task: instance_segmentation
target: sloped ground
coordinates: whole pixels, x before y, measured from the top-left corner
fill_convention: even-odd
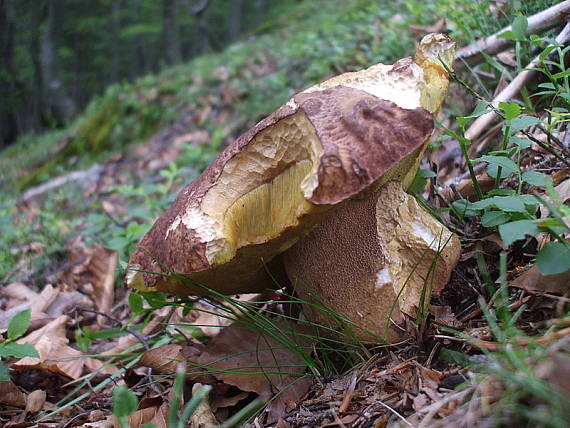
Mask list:
[[[438,132],[434,141],[449,139],[426,158],[422,166],[437,173],[419,193],[462,238],[463,254],[444,295],[433,298],[430,318],[420,322],[408,321],[409,339],[402,343],[372,347],[357,342],[344,347],[306,339],[294,325],[276,314],[289,313],[281,295],[243,296],[238,301],[195,301],[158,295],[131,295],[121,286],[126,259],[152,220],[170,203],[180,186],[199,174],[220,148],[298,90],[324,77],[380,61],[390,62],[413,51],[413,38],[426,32],[446,29],[436,18],[448,15],[447,27],[460,37],[489,34],[513,19],[514,12],[494,3],[486,18],[476,6],[456,2],[451,12],[430,4],[407,8],[364,1],[347,6],[342,2],[304,4],[287,19],[300,21],[297,29],[285,28],[155,77],[150,76],[131,86],[112,88],[66,131],[31,138],[1,155],[0,168],[4,193],[0,202],[0,272],[2,276],[0,328],[7,330],[0,348],[11,379],[0,383],[0,420],[7,426],[113,426],[113,386],[125,385],[138,396],[138,408],[129,392],[115,388],[114,415],[128,415],[132,427],[148,422],[165,427],[170,409],[181,403],[172,385],[179,361],[188,364],[184,398],[199,394],[199,384],[213,388],[192,417],[194,426],[211,426],[224,419],[227,426],[238,426],[259,409],[257,398],[272,399],[267,411],[259,415],[250,426],[484,426],[521,424],[566,427],[569,366],[568,278],[566,274],[543,276],[530,269],[537,251],[552,242],[547,234],[529,234],[505,246],[505,235],[478,216],[463,216],[461,204],[447,205],[475,192],[456,137],[461,134],[454,117],[471,112],[476,101],[456,82],[440,121],[457,134]],[[517,117],[533,116],[542,119],[515,136],[553,145],[555,154],[530,140],[515,158],[523,171],[534,170],[550,176],[562,202],[569,198],[565,145],[564,96],[551,94],[527,104]],[[525,64],[533,53],[508,54],[498,59],[502,68],[484,65],[477,74],[460,74],[472,88],[490,98],[511,79],[499,76],[517,73],[517,57]],[[517,189],[521,181],[523,194],[545,194],[545,185],[539,180],[523,182],[512,173],[501,182],[501,189]],[[478,148],[501,143],[500,124],[472,141],[472,159]],[[34,344],[38,357],[20,348],[14,356],[5,350],[11,340]],[[486,193],[496,182],[485,174],[485,163],[477,163],[475,172]],[[31,318],[28,326],[25,313],[9,326],[10,318],[29,308]],[[243,310],[248,316],[227,327]],[[565,218],[563,207],[548,207]],[[536,1],[527,14],[544,7]],[[236,373],[236,367],[246,367],[247,375]],[[546,122],[555,112],[563,119]],[[562,95],[567,81],[559,79]]]

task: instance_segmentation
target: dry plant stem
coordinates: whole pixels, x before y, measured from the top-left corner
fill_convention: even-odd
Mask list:
[[[19,202],[27,202],[45,193],[50,192],[70,183],[77,183],[85,188],[90,184],[96,184],[104,170],[103,166],[99,164],[96,164],[88,169],[79,171],[75,171],[55,178],[41,185],[31,188],[24,193]]]
[[[534,342],[541,345],[546,345],[552,342],[560,339],[570,335],[570,326],[561,330],[554,332],[548,334],[538,339]],[[472,346],[486,349],[493,352],[498,350],[505,346],[505,344],[494,342],[482,340],[478,340],[472,344]],[[514,344],[521,346],[527,346],[534,341],[529,338],[521,338],[514,341]]]
[[[492,101],[492,105],[497,108],[501,102],[507,102],[516,96],[522,88],[526,86],[536,75],[537,71],[533,69],[539,66],[540,60],[537,55],[525,68],[527,68],[517,75]],[[477,118],[467,130],[465,133],[465,137],[470,140],[474,140],[487,130],[491,124],[500,116],[495,112],[491,112]],[[555,39],[557,43],[563,45],[570,41],[570,24],[567,24]],[[564,3],[570,3],[570,1]]]
[[[443,399],[428,406],[419,410],[416,414],[417,415],[424,413],[428,413],[426,415],[417,426],[420,427],[429,427],[433,418],[442,407],[454,400],[460,401],[464,399],[468,394],[472,392],[473,388],[471,387],[459,392],[446,395]]]
[[[512,30],[511,26],[507,26],[494,34],[485,38],[480,39],[473,43],[458,50],[454,66],[456,70],[464,69],[466,65],[471,66],[481,63],[484,59],[483,52],[489,55],[494,55],[503,51],[512,46],[513,40],[497,37],[507,31]],[[538,34],[555,27],[561,24],[565,18],[566,14],[570,13],[570,0],[567,0],[558,4],[536,14],[528,18],[528,34]]]
[[[354,393],[357,381],[357,372],[355,372],[352,377],[349,385],[345,393],[345,395],[341,404],[339,408],[339,412],[341,413],[345,413],[349,409]]]
[[[123,328],[123,323],[119,320],[105,313],[99,311],[86,309],[82,308],[78,308],[75,310],[83,312],[92,313],[106,318],[114,323],[116,327]],[[125,331],[132,335],[141,343],[145,350],[149,350],[150,347],[146,338],[134,330],[128,327],[124,327]]]

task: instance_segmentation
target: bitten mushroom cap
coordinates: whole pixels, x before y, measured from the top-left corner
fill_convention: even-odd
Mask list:
[[[422,44],[416,58],[422,59],[419,64],[408,57],[391,66],[379,64],[363,71],[339,76],[301,92],[226,148],[204,173],[182,190],[171,208],[158,219],[131,256],[127,281],[130,287],[148,291],[164,291],[179,294],[207,294],[191,282],[195,281],[224,294],[258,291],[272,286],[263,264],[271,268],[273,258],[292,246],[315,226],[325,213],[352,197],[372,192],[388,180],[409,181],[413,176],[426,143],[433,129],[432,112],[438,109],[448,84],[445,73],[434,74],[431,51],[449,52],[452,43],[446,36],[440,35]],[[421,107],[426,97],[430,93],[427,109]],[[437,50],[432,44],[441,45]]]

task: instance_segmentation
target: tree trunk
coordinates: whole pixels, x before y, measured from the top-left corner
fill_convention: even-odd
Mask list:
[[[162,25],[164,48],[167,64],[172,65],[179,64],[182,60],[180,43],[178,22],[177,21],[178,5],[176,0],[162,0],[162,10],[163,14]]]
[[[41,130],[44,124],[43,111],[44,113],[44,92],[42,82],[42,76],[40,60],[40,26],[42,18],[42,10],[45,5],[45,1],[40,0],[31,2],[30,14],[31,34],[30,44],[28,46],[29,53],[32,63],[34,72],[33,77],[33,82],[31,86],[32,109],[35,120],[32,129],[37,131]]]
[[[17,34],[16,17],[25,13],[21,5],[17,5],[14,0],[0,0],[0,94],[2,94],[0,98],[0,148],[15,140],[19,135],[38,128],[39,116],[35,107],[35,93],[28,83],[21,75],[21,71],[17,62],[15,35]]]
[[[130,75],[131,81],[137,77],[150,71],[147,49],[144,42],[140,37],[134,37],[134,46],[131,50],[134,54],[133,62],[131,60]],[[141,22],[141,0],[131,0],[131,10],[132,22],[137,24]]]
[[[0,102],[0,149],[6,144],[11,141],[17,136],[19,126],[16,112],[17,108],[15,104],[17,99],[15,95],[16,85],[14,72],[14,13],[12,1],[7,0],[0,0],[0,57],[2,58],[3,64],[0,69],[0,92],[6,94]]]
[[[61,18],[63,13],[61,0],[48,0],[48,9],[45,27],[42,33],[40,44],[40,62],[42,73],[42,78],[43,86],[46,92],[46,103],[51,112],[54,119],[60,123],[64,123],[71,119],[75,114],[76,108],[74,101],[70,98],[66,92],[64,84],[59,74],[56,44],[57,33],[61,25]]]
[[[241,32],[242,13],[243,5],[243,0],[232,0],[231,5],[230,11],[228,17],[227,25],[228,31],[228,38],[230,42],[236,41]]]
[[[111,51],[112,57],[110,75],[110,83],[114,83],[120,80],[120,37],[121,23],[120,18],[121,4],[121,0],[113,0],[111,3],[111,14],[112,12],[111,21]]]
[[[209,0],[186,0],[186,6],[189,14],[195,18],[195,24],[192,29],[192,55],[198,55],[201,53],[211,51],[211,35],[207,24],[204,19],[204,14],[210,4]]]
[[[262,24],[265,18],[267,11],[267,5],[266,0],[256,0],[255,12],[256,20],[256,24],[258,25]]]

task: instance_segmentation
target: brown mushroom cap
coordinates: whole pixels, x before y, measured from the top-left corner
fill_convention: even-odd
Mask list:
[[[186,295],[207,293],[188,280],[195,281],[224,294],[258,291],[272,286],[265,273],[264,264],[270,264],[274,257],[292,246],[315,226],[325,213],[352,197],[371,192],[387,180],[409,181],[414,174],[425,145],[433,129],[432,114],[439,106],[447,86],[447,77],[431,54],[436,51],[448,56],[453,44],[446,36],[438,35],[421,44],[416,63],[408,57],[391,66],[379,64],[361,72],[347,73],[310,88],[296,96],[225,149],[214,163],[199,177],[183,189],[170,209],[158,219],[131,256],[127,281],[130,287],[148,291],[163,291]],[[421,107],[427,98],[426,109]]]

